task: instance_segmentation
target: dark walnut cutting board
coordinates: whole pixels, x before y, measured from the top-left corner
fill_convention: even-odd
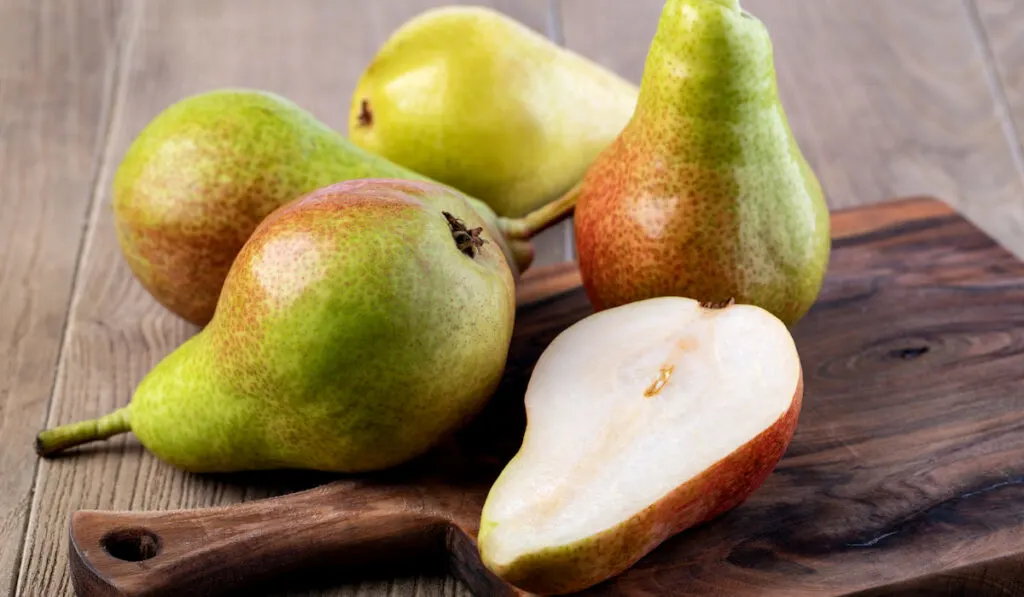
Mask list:
[[[793,329],[804,366],[806,389],[799,425],[789,451],[764,486],[739,508],[667,542],[624,574],[587,592],[594,595],[660,596],[1023,595],[1024,586],[1024,265],[941,202],[914,198],[833,214],[834,251],[827,282],[813,311]],[[77,589],[82,596],[214,595],[273,578],[299,578],[304,567],[349,575],[373,569],[396,570],[410,562],[444,561],[479,596],[519,595],[481,568],[473,539],[489,484],[518,447],[524,424],[521,400],[533,363],[557,333],[591,312],[574,269],[569,266],[534,272],[520,288],[520,310],[507,380],[484,414],[455,439],[416,463],[373,477],[344,478],[305,492],[223,508],[172,512],[78,512],[72,517],[70,560]]]

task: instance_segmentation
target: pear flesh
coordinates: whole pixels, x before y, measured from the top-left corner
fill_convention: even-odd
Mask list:
[[[800,360],[786,325],[765,310],[747,304],[708,309],[690,298],[666,297],[636,302],[594,314],[562,332],[542,354],[531,377],[525,399],[528,423],[521,448],[493,485],[482,513],[478,547],[485,565],[517,587],[540,594],[558,594],[584,589],[622,572],[669,537],[737,506],[763,483],[785,451],[795,429],[803,395]]]
[[[617,139],[597,158],[581,184],[575,214],[576,243],[582,279],[591,302],[598,310],[658,296],[687,296],[707,303],[738,302],[763,307],[791,326],[808,311],[820,291],[830,254],[829,212],[820,185],[793,136],[778,93],[771,40],[765,26],[733,0],[667,0],[648,54],[636,111]]]
[[[629,119],[636,104],[638,87],[588,59],[564,48],[501,12],[479,6],[446,6],[425,11],[397,29],[383,45],[358,82],[350,105],[349,136],[359,146],[483,200],[502,217],[519,217],[546,204],[577,183],[596,156],[613,140]]]
[[[515,314],[514,282],[506,260],[463,195],[437,184],[395,180],[361,180],[325,187],[281,208],[262,222],[242,249],[227,278],[212,322],[160,362],[140,383],[129,405],[104,418],[42,431],[36,449],[49,455],[74,445],[132,430],[146,448],[168,463],[193,473],[289,468],[345,472],[371,471],[395,466],[424,453],[470,419],[484,406],[503,375]]]

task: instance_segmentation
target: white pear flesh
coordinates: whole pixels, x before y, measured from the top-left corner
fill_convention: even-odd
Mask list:
[[[541,594],[560,594],[585,589],[625,570],[669,537],[738,506],[764,482],[786,450],[796,426],[802,398],[802,374],[799,356],[788,327],[769,312],[748,304],[709,309],[688,298],[665,297],[636,302],[590,315],[559,334],[538,360],[525,395],[527,426],[522,446],[493,485],[484,506],[478,540],[482,559],[493,572],[519,588]]]

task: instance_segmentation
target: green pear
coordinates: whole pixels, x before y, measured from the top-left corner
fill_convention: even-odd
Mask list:
[[[532,373],[525,398],[527,425],[522,446],[490,489],[480,518],[479,547],[483,563],[501,578],[533,594],[561,594],[582,590],[623,572],[670,537],[739,506],[759,488],[772,472],[792,439],[802,405],[803,388],[800,359],[792,337],[784,323],[763,309],[743,304],[711,309],[683,297],[661,297],[632,303],[596,313],[567,328],[544,350]]]
[[[359,146],[484,200],[502,217],[519,217],[554,199],[577,183],[598,153],[611,142],[630,118],[637,100],[636,86],[580,55],[560,47],[533,30],[499,12],[484,7],[448,6],[426,11],[397,29],[380,49],[357,83],[350,108],[349,137]]]
[[[75,445],[131,430],[145,447],[161,459],[188,472],[213,472],[289,468],[350,472],[376,470],[397,465],[425,452],[480,411],[503,375],[515,314],[514,280],[504,257],[483,221],[461,194],[438,184],[397,180],[358,180],[322,188],[279,209],[261,223],[233,262],[212,322],[160,362],[138,385],[130,404],[102,418],[42,431],[36,449],[45,456]]]
[[[212,317],[225,277],[237,254],[261,220],[273,210],[307,192],[340,181],[364,178],[427,180],[423,176],[359,148],[294,103],[276,94],[250,89],[221,89],[183,98],[156,116],[132,143],[116,173],[113,185],[113,211],[119,245],[135,277],[160,304],[194,324],[205,325]],[[506,241],[493,211],[477,199],[468,199],[481,216],[493,242],[505,252],[516,274],[530,265],[533,248],[525,241]]]
[[[733,301],[761,306],[791,325],[807,312],[819,293],[830,255],[829,212],[819,183],[795,140],[779,97],[770,36],[763,24],[732,0],[669,0],[665,5],[646,63],[636,112],[616,140],[595,160],[578,189],[574,223],[580,270],[588,296],[597,310],[657,296],[679,295],[710,303]]]

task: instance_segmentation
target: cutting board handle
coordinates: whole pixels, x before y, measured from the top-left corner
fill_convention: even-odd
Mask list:
[[[445,551],[446,534],[454,528],[432,496],[416,488],[366,487],[348,483],[329,485],[280,497],[224,507],[156,512],[77,511],[71,518],[69,553],[75,588],[79,597],[148,597],[188,595],[215,596],[308,567],[332,564],[359,566],[423,559]]]

